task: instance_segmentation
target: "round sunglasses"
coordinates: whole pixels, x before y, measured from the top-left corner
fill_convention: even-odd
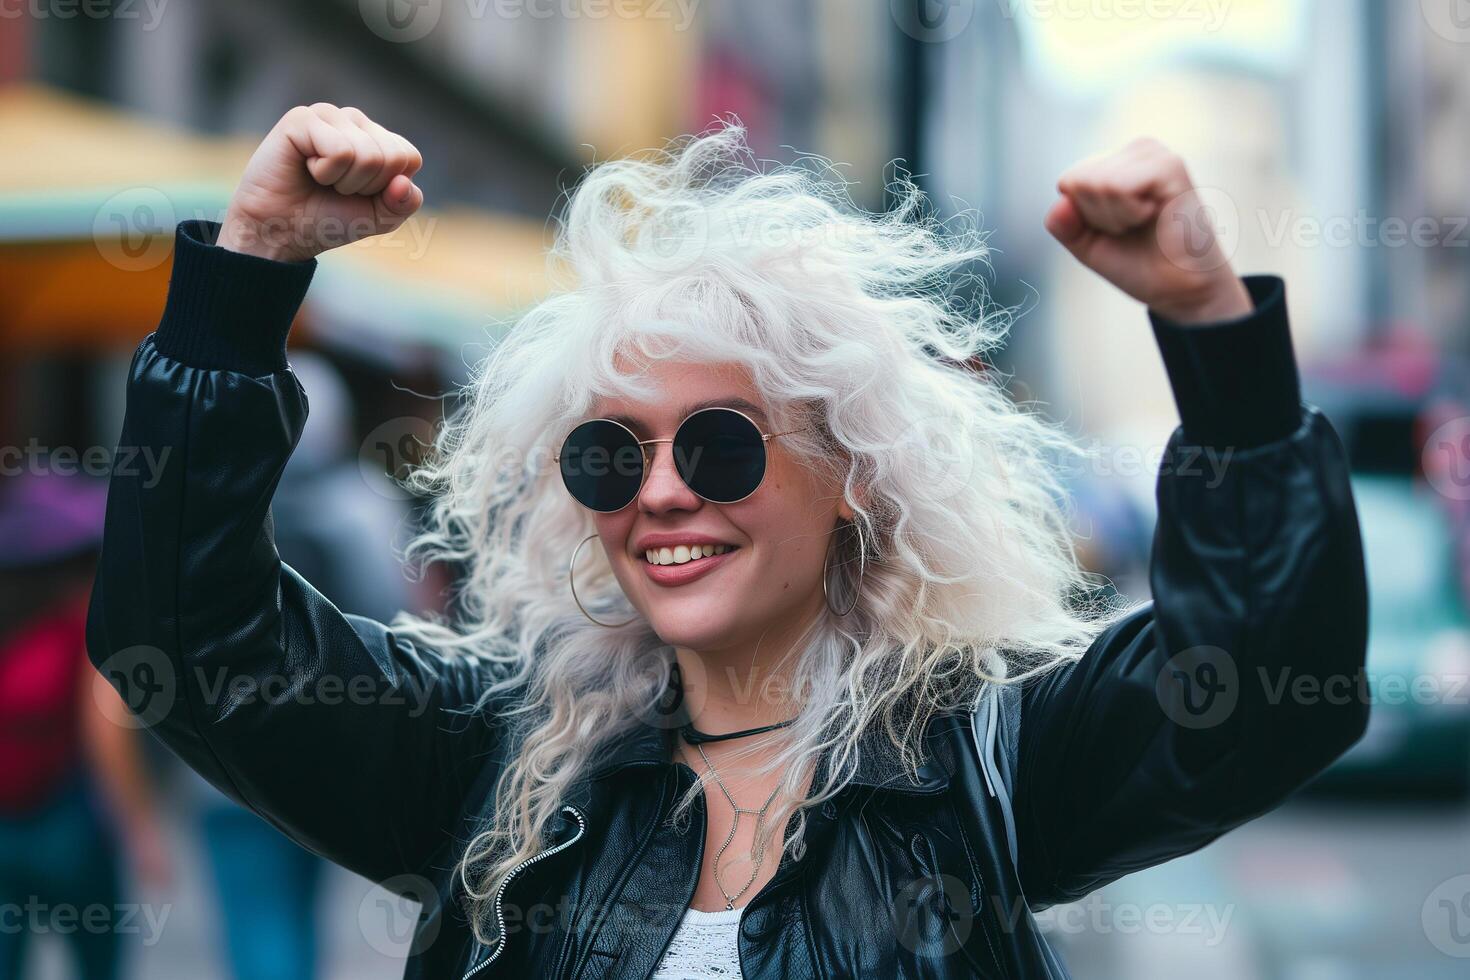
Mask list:
[[[701,498],[714,503],[735,503],[753,494],[763,482],[767,464],[766,443],[773,438],[802,431],[798,429],[763,434],[755,422],[739,410],[713,406],[692,413],[681,422],[672,438],[641,440],[624,424],[604,417],[584,421],[570,432],[556,456],[564,484],[573,498],[591,510],[608,513],[620,510],[638,498],[651,462],[644,447],[671,442],[676,471],[688,487]]]

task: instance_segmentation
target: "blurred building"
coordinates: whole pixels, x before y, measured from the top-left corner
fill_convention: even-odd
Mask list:
[[[37,0],[0,9],[0,439],[0,449],[111,451],[120,418],[125,363],[162,308],[174,220],[219,215],[258,136],[292,105],[319,100],[358,105],[420,145],[429,207],[398,234],[324,257],[292,341],[325,352],[351,392],[363,471],[397,469],[403,459],[377,453],[421,438],[445,407],[439,398],[523,308],[544,293],[548,217],[589,162],[647,149],[733,113],[746,123],[757,155],[782,162],[810,152],[836,160],[860,205],[879,209],[896,162],[930,192],[942,216],[974,208],[992,246],[991,300],[1016,312],[1011,343],[997,358],[1014,391],[1105,447],[1101,468],[1086,474],[1080,529],[1097,564],[1141,598],[1149,521],[1132,517],[1151,509],[1156,455],[1177,419],[1143,310],[1072,261],[1041,227],[1059,173],[1078,160],[1149,133],[1177,149],[1208,193],[1239,272],[1273,272],[1287,279],[1296,346],[1306,368],[1345,351],[1363,351],[1368,373],[1393,373],[1385,350],[1406,345],[1463,382],[1449,354],[1470,355],[1470,172],[1470,23],[1462,0],[877,0],[252,0],[88,0]],[[1432,946],[1418,916],[1439,882],[1462,873],[1470,822],[1462,808],[1430,811],[1401,800],[1402,811],[1293,811],[1231,835],[1221,845],[1122,882],[1085,907],[1087,929],[1060,915],[1056,926],[1078,976],[1309,977],[1463,976],[1462,963]],[[334,899],[344,976],[396,975],[397,963],[363,925],[357,894],[339,882]],[[146,976],[210,977],[202,898],[147,966]],[[1119,934],[1108,914],[1158,908],[1222,914],[1219,933]],[[1411,482],[1418,446],[1403,426],[1398,496],[1424,507],[1445,504]],[[439,581],[416,600],[431,606]]]
[[[882,5],[860,10],[840,0],[800,3],[760,0],[717,5],[693,0],[621,0],[616,4],[543,3],[530,0],[433,0],[396,6],[397,0],[264,0],[246,5],[223,0],[169,0],[154,16],[137,7],[135,18],[23,18],[0,30],[10,47],[26,52],[27,76],[208,133],[260,133],[293,104],[320,100],[365,106],[384,126],[411,134],[430,162],[421,179],[430,200],[459,200],[541,217],[550,211],[560,191],[590,160],[642,150],[732,111],[748,121],[757,151],[775,156],[783,145],[823,152],[853,164],[860,178],[879,174],[890,146],[888,71],[895,33]]]
[[[1470,155],[1470,26],[1462,6],[1450,0],[1424,0],[1417,11],[1409,4],[1386,4],[1380,14],[1385,40],[1381,113],[1385,121],[1381,152],[1380,192],[1388,214],[1430,216],[1440,227],[1437,247],[1400,249],[1382,272],[1383,313],[1409,321],[1445,349],[1464,356],[1470,353],[1470,174],[1463,163]]]

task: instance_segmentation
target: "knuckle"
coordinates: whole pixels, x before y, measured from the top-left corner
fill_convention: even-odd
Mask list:
[[[1142,138],[1144,148],[1157,159],[1160,164],[1166,168],[1174,171],[1183,170],[1185,163],[1182,155],[1157,139],[1150,137]]]
[[[405,164],[410,164],[418,161],[419,153],[413,145],[400,137],[395,137],[392,142],[396,148],[395,161]]]
[[[1071,182],[1080,189],[1089,191],[1094,189],[1104,171],[1099,160],[1087,160],[1075,166],[1070,173]]]

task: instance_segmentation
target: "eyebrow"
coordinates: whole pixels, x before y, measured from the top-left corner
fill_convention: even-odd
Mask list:
[[[769,419],[762,407],[742,397],[716,398],[684,406],[680,419],[701,410],[714,407],[723,407],[741,410],[750,415],[763,427],[770,427]],[[636,431],[643,428],[641,421],[632,416],[624,414],[610,414],[602,417],[621,423]]]

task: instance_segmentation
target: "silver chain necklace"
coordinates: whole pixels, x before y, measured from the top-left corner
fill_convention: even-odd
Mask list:
[[[713,874],[716,885],[726,899],[726,911],[733,910],[734,904],[751,886],[757,878],[764,860],[766,848],[762,848],[760,853],[757,857],[749,879],[739,891],[732,895],[725,888],[721,880],[719,864],[724,852],[734,838],[742,814],[756,814],[756,833],[758,838],[762,819],[774,800],[780,786],[774,788],[764,805],[758,809],[744,808],[738,806],[706,754],[702,744],[694,744],[734,812],[734,818],[728,835],[715,856],[713,867]]]

